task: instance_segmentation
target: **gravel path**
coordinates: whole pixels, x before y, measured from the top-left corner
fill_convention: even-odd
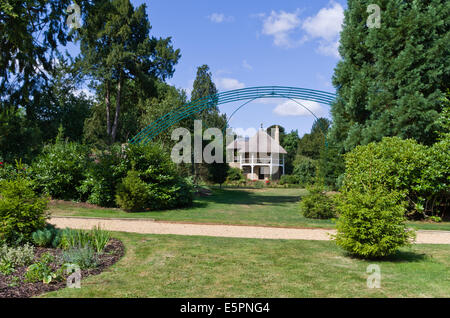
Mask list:
[[[145,234],[164,234],[187,235],[209,236],[224,237],[248,238],[271,239],[288,239],[311,240],[330,240],[330,234],[336,233],[336,230],[317,229],[280,228],[272,227],[229,225],[196,224],[186,223],[167,222],[138,219],[109,219],[53,217],[49,222],[60,228],[68,227],[79,229],[91,229],[95,226],[99,225],[104,229],[112,231],[131,232]],[[423,244],[450,244],[450,231],[417,231],[417,236],[416,243]]]

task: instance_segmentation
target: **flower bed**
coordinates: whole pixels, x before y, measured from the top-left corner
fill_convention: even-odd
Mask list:
[[[15,268],[13,273],[5,274],[0,273],[0,298],[25,298],[35,296],[43,293],[65,288],[67,284],[66,277],[62,277],[62,279],[54,280],[49,283],[44,283],[43,281],[29,282],[27,278],[27,273],[30,267],[26,265]],[[106,245],[101,253],[97,253],[97,265],[93,268],[81,269],[81,285],[84,278],[91,275],[96,275],[100,273],[110,266],[117,262],[124,254],[124,245],[120,240],[111,238]],[[63,256],[64,250],[60,248],[54,248],[34,247],[34,260],[35,264],[41,261],[46,256],[51,255],[54,260],[47,264],[52,271],[57,271],[61,264],[61,260]]]

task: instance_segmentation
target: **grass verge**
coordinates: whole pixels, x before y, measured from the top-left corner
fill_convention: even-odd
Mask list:
[[[349,257],[332,242],[285,240],[267,240],[165,235],[145,235],[115,232],[114,236],[122,240],[126,248],[126,255],[117,263],[100,275],[89,277],[82,281],[81,289],[65,289],[45,294],[41,297],[450,297],[450,245],[416,245],[401,250],[389,259],[368,261]],[[365,270],[369,264],[378,264],[381,269],[381,289],[368,289],[366,282],[368,275]]]

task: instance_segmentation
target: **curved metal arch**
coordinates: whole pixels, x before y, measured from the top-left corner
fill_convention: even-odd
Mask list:
[[[300,99],[310,101],[331,105],[336,98],[336,94],[317,90],[302,88],[278,86],[263,86],[261,87],[254,87],[239,89],[218,93],[214,95],[208,96],[178,107],[165,115],[159,118],[154,122],[145,128],[130,140],[130,143],[147,143],[162,132],[183,119],[200,112],[212,106],[233,102],[245,100],[252,100],[263,98],[288,98],[296,102],[296,99]],[[299,105],[304,107],[316,117],[310,110],[300,103]]]

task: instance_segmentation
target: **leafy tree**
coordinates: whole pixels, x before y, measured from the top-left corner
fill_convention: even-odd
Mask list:
[[[22,1],[2,0],[0,4],[0,45],[1,49],[0,68],[0,102],[2,107],[12,107],[16,109],[21,106],[26,107],[35,92],[48,77],[46,73],[52,69],[53,54],[57,51],[58,44],[65,45],[70,38],[66,23],[66,10],[71,0],[26,0]]]
[[[275,129],[276,126],[278,126],[279,132],[279,141],[281,146],[285,149],[287,153],[285,156],[285,174],[291,174],[293,170],[293,164],[298,147],[298,142],[299,140],[298,131],[293,129],[290,133],[286,133],[285,128],[280,125],[271,125],[266,129],[266,133],[272,136],[272,129]]]
[[[195,101],[204,98],[208,96],[214,95],[218,93],[216,86],[212,80],[212,75],[210,71],[208,65],[203,65],[198,67],[196,77],[193,84],[193,89],[191,93],[191,101]],[[210,117],[215,117],[218,113],[217,101],[212,101],[208,104],[207,108],[202,111],[194,116],[194,119],[201,119],[204,123],[208,124],[212,119],[214,122],[214,119]]]
[[[205,107],[205,109],[194,115],[186,122],[192,130],[194,120],[202,120],[202,126],[203,130],[210,128],[217,128],[224,132],[227,125],[226,115],[221,115],[217,106],[217,101],[213,100]],[[208,65],[203,65],[199,67],[198,66],[196,78],[194,81],[193,88],[191,95],[191,102],[213,95],[217,93],[217,88],[212,80],[212,76]],[[208,179],[214,181],[216,177],[222,176],[227,169],[228,164],[226,163],[225,156],[226,154],[224,150],[223,154],[224,156],[223,163],[214,163],[211,167],[203,163],[192,163],[192,172],[194,175],[196,182],[199,178]],[[194,152],[192,152],[192,156],[194,156]],[[193,133],[192,136],[194,138]]]
[[[46,88],[39,92],[29,104],[27,108],[27,119],[36,123],[42,134],[42,141],[47,142],[54,139],[57,135],[59,127],[62,126],[67,137],[74,141],[81,142],[83,135],[84,123],[89,114],[93,102],[85,93],[78,89],[80,80],[79,76],[68,63],[68,61],[60,58],[56,64],[55,68],[50,72],[51,78]]]
[[[84,146],[74,142],[69,142],[63,139],[63,131],[61,128],[54,143],[45,146],[41,154],[37,157],[32,166],[36,188],[48,194],[54,198],[69,200],[79,200],[81,196],[79,189],[83,182],[85,175],[90,163],[89,150]]]
[[[162,39],[148,36],[151,28],[146,12],[146,5],[144,4],[135,9],[129,0],[102,0],[90,5],[85,18],[84,26],[80,32],[81,45],[80,45],[81,53],[78,60],[82,68],[98,83],[102,84],[103,97],[106,113],[106,133],[111,142],[115,142],[119,125],[124,88],[127,78],[139,83],[144,90],[151,90],[155,79],[164,80],[174,74],[174,67],[180,56],[179,50],[174,50],[171,44],[171,38]],[[115,103],[114,116],[112,112],[112,103]]]
[[[450,80],[450,32],[446,22],[450,13],[450,3],[445,0],[418,1],[384,0],[377,2],[382,11],[381,28],[369,28],[365,25],[368,17],[367,6],[374,1],[349,0],[345,16],[339,49],[342,59],[337,66],[332,80],[340,99],[331,108],[334,123],[330,138],[335,140],[339,152],[348,151],[359,145],[381,140],[385,136],[398,136],[402,138],[412,138],[423,144],[433,144],[436,140],[436,120],[442,109],[441,100]]]
[[[140,115],[138,120],[139,124],[139,130],[141,130],[153,122],[182,105],[187,104],[187,97],[185,91],[176,88],[161,81],[157,81],[155,84],[156,92],[155,96],[144,98],[139,101],[139,111]],[[166,149],[170,148],[171,149],[174,143],[171,139],[171,130],[180,127],[189,127],[190,119],[185,119],[169,127],[171,128],[161,133],[153,139],[161,143]]]
[[[317,118],[314,122],[312,127],[310,133],[302,136],[299,141],[298,146],[298,154],[304,156],[308,157],[312,159],[319,159],[321,150],[325,148],[325,137],[331,125],[331,120],[324,118]]]
[[[15,159],[22,158],[29,163],[34,155],[38,154],[40,150],[41,133],[35,122],[27,120],[24,109],[14,109],[10,108],[0,110],[0,155],[5,161],[10,162]]]
[[[118,122],[116,139],[124,142],[136,134],[142,129],[141,122],[147,110],[146,105],[146,92],[141,89],[140,85],[131,79],[127,79],[123,88],[120,115],[122,119]],[[97,89],[97,101],[93,106],[89,115],[85,122],[84,129],[84,138],[85,142],[100,149],[104,149],[108,148],[111,138],[107,133],[105,128],[107,124],[106,115],[107,114],[105,106],[102,101],[105,90],[105,85],[100,85],[96,87]],[[152,111],[157,110],[158,106],[156,103],[153,107]]]

